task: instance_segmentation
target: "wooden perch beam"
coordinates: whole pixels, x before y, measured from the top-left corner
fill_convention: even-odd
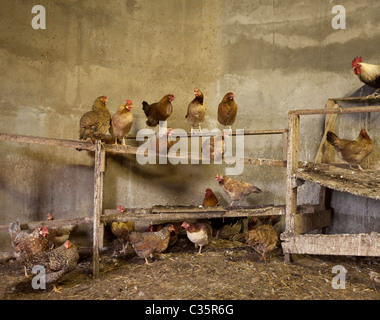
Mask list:
[[[377,106],[359,107],[339,108],[323,109],[307,109],[293,110],[289,111],[289,114],[300,115],[312,115],[333,114],[345,114],[354,113],[375,112],[380,112],[380,105]]]

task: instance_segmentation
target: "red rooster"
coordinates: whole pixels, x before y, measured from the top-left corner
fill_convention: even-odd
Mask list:
[[[366,84],[366,85],[376,89],[376,90],[372,95],[368,96],[373,98],[376,97],[376,93],[380,90],[380,65],[377,65],[365,63],[362,62],[362,57],[356,57],[352,62],[352,67],[354,72],[362,82]]]

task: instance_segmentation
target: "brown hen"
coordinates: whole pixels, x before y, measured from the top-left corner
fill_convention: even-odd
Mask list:
[[[229,126],[230,131],[231,130],[231,126],[234,124],[236,117],[238,109],[237,105],[234,99],[234,93],[230,92],[223,97],[223,98],[221,102],[218,107],[218,122],[224,126]]]
[[[143,108],[143,110],[147,118],[146,124],[151,127],[156,127],[159,123],[160,121],[164,121],[172,114],[173,108],[172,104],[171,103],[174,99],[175,98],[173,94],[168,94],[163,97],[160,101],[152,104],[149,104],[145,101],[142,102]]]
[[[81,117],[80,122],[80,140],[87,140],[89,137],[93,143],[97,140],[100,140],[106,134],[109,129],[110,125],[111,115],[108,109],[105,104],[109,100],[107,100],[106,96],[99,96],[95,101],[92,107],[92,110],[87,112]]]
[[[218,181],[220,186],[225,192],[228,196],[231,202],[230,205],[232,206],[233,205],[235,201],[240,201],[239,202],[245,197],[252,193],[261,193],[262,191],[258,188],[251,184],[244,181],[235,180],[221,175],[215,175],[216,180]]]
[[[357,165],[360,170],[363,170],[359,164],[366,157],[372,152],[373,148],[371,139],[367,133],[365,129],[362,129],[359,135],[356,140],[347,140],[341,139],[334,133],[330,131],[327,132],[327,140],[335,149],[339,154],[342,159],[351,165]]]
[[[190,102],[188,106],[186,118],[187,118],[189,123],[191,126],[191,132],[193,132],[193,127],[199,127],[199,131],[201,131],[201,124],[204,120],[205,116],[205,114],[204,95],[203,95],[202,91],[198,89],[194,89],[195,98]]]
[[[122,145],[125,146],[125,138],[130,131],[133,124],[133,115],[131,111],[134,106],[131,100],[126,100],[126,103],[122,104],[118,109],[116,113],[112,116],[111,123],[109,130],[110,134],[112,135],[115,140],[115,146],[118,140],[122,140]]]
[[[159,231],[155,232],[132,232],[129,234],[130,240],[135,251],[138,256],[145,259],[146,264],[150,265],[149,264],[147,257],[153,258],[153,253],[161,253],[166,250],[169,244],[170,234],[174,229],[173,225],[169,224]]]

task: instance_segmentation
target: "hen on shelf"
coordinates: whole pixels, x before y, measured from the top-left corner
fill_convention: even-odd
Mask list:
[[[173,225],[167,224],[164,228],[159,231],[155,232],[131,232],[129,235],[132,246],[137,254],[140,258],[144,258],[147,265],[149,264],[147,257],[153,258],[153,253],[161,253],[165,251],[168,247],[170,238],[170,234],[174,229]]]
[[[201,251],[203,246],[208,244],[211,241],[212,237],[213,230],[211,224],[207,222],[203,222],[191,223],[184,221],[181,226],[186,229],[187,236],[189,240],[195,244],[195,248],[197,249],[199,245],[199,250],[197,254],[197,255],[201,255]]]
[[[160,121],[164,121],[171,115],[173,111],[173,107],[171,103],[175,98],[173,94],[167,94],[158,102],[151,104],[149,104],[145,101],[142,102],[143,108],[143,110],[147,118],[146,124],[151,127],[156,127],[159,123]]]
[[[59,247],[53,250],[44,252],[40,252],[32,256],[26,257],[25,263],[28,268],[33,268],[33,266],[38,265],[45,267],[45,280],[46,284],[53,284],[54,291],[59,292],[59,290],[56,286],[56,283],[66,274],[74,270],[77,265],[79,258],[78,250],[76,245],[71,242],[67,240],[66,242]]]
[[[205,117],[205,113],[204,96],[201,90],[197,89],[194,89],[195,98],[189,103],[187,111],[185,118],[187,118],[189,123],[191,126],[191,132],[193,132],[193,128],[195,127],[199,127],[199,131],[201,132],[201,123],[204,121]]]
[[[341,139],[334,133],[330,131],[327,132],[327,142],[331,144],[339,154],[342,159],[351,165],[357,165],[359,169],[363,171],[359,163],[373,151],[372,141],[365,129],[362,129],[359,134],[356,140],[347,140]]]
[[[80,140],[87,140],[89,137],[93,143],[98,140],[105,136],[110,126],[111,115],[106,105],[107,100],[106,96],[99,96],[95,101],[92,107],[92,110],[87,112],[81,117],[80,122]]]
[[[239,201],[239,202],[245,197],[252,193],[261,193],[262,191],[258,188],[251,184],[244,181],[235,180],[227,177],[226,176],[218,175],[219,174],[215,175],[216,180],[218,181],[220,186],[225,192],[228,196],[231,202],[230,205],[232,206],[235,201]]]
[[[231,130],[231,126],[234,124],[236,117],[238,109],[237,105],[234,99],[234,93],[232,92],[228,92],[223,98],[218,107],[218,122],[224,126],[229,126],[230,131]]]
[[[131,111],[134,106],[131,100],[126,100],[126,103],[122,104],[118,109],[116,113],[112,116],[111,121],[111,125],[109,131],[112,136],[115,140],[115,145],[118,145],[117,141],[120,140],[122,141],[122,145],[125,146],[125,138],[130,131],[133,124],[133,115]]]

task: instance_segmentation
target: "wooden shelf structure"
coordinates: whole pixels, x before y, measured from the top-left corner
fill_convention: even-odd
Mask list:
[[[217,207],[218,208],[186,207],[159,207],[136,209],[128,209],[123,214],[119,214],[116,210],[103,209],[103,184],[106,165],[106,153],[130,154],[135,155],[139,153],[138,147],[129,146],[118,146],[102,143],[98,141],[94,144],[88,142],[73,140],[47,138],[10,134],[0,133],[0,141],[5,141],[63,147],[94,152],[95,159],[94,164],[94,196],[93,201],[94,205],[92,217],[83,217],[79,218],[25,223],[21,225],[23,229],[33,229],[39,226],[60,226],[70,224],[72,225],[88,223],[93,225],[93,275],[95,278],[99,276],[99,266],[100,250],[103,246],[104,224],[114,221],[171,221],[189,219],[204,219],[230,217],[241,217],[267,215],[281,215],[285,214],[285,206],[269,206],[261,208]],[[251,158],[237,159],[247,164],[262,166],[268,166],[287,167],[288,129],[280,129],[278,130],[267,130],[245,131],[243,135],[282,135],[282,159],[267,159]],[[314,213],[316,209],[315,206],[305,205],[298,209],[305,214],[302,216],[305,222],[301,225],[310,226],[314,226],[315,222],[310,219],[310,213]],[[209,136],[208,134],[187,133],[188,138],[194,137]],[[190,154],[186,157],[190,160],[195,159],[202,161],[201,157]],[[0,232],[8,232],[8,225],[0,226]],[[230,159],[226,158],[222,163],[228,163]],[[136,136],[129,136],[128,139],[134,139]],[[232,135],[238,134],[233,131]]]
[[[288,115],[289,134],[287,173],[286,210],[286,227],[285,232],[281,234],[282,246],[286,261],[291,261],[291,254],[314,254],[337,255],[380,256],[380,235],[376,233],[366,234],[336,234],[332,235],[322,234],[303,234],[299,232],[297,219],[300,214],[297,205],[297,190],[306,180],[321,185],[319,197],[320,212],[327,212],[329,208],[329,190],[335,190],[369,198],[380,200],[380,172],[367,170],[363,172],[355,170],[337,167],[323,162],[330,162],[333,149],[326,141],[327,131],[334,131],[337,114],[372,112],[380,112],[380,105],[342,108],[337,102],[358,103],[371,101],[378,102],[380,98],[352,97],[350,98],[329,99],[324,109],[291,110]],[[314,163],[300,162],[299,157],[300,115],[325,115],[325,131],[315,159]],[[320,219],[321,214],[316,214],[316,219]],[[319,227],[323,229],[323,223]]]

